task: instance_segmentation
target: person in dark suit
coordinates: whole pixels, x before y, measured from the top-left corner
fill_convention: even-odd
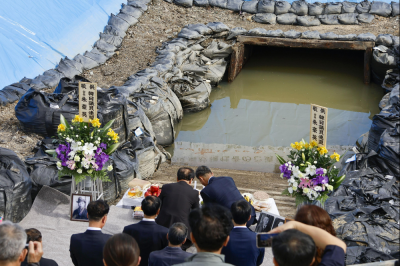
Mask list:
[[[101,230],[104,226],[107,220],[107,216],[109,211],[109,206],[104,200],[100,200],[96,201],[89,202],[87,209],[89,222],[89,226],[86,231],[87,232],[72,235],[70,243],[70,254],[72,261],[75,266],[84,266],[88,265],[95,266],[103,266],[103,250],[104,246],[111,235],[102,233]]]
[[[257,266],[262,264],[264,258],[265,252],[265,248],[257,248],[256,243],[256,236],[257,234],[246,227],[246,223],[251,219],[251,205],[245,200],[241,200],[232,204],[231,209],[233,220],[234,227],[230,233],[230,239],[227,246],[223,248],[221,254],[225,254],[225,262],[233,264],[237,266]]]
[[[27,245],[30,241],[36,241],[42,243],[42,235],[40,231],[34,228],[30,228],[25,230],[27,237],[27,242],[26,240]],[[40,265],[43,266],[58,266],[58,265],[54,260],[48,259],[42,257],[40,260]],[[27,260],[27,256],[24,261],[21,264],[21,266],[26,266],[28,265]]]
[[[157,197],[153,196],[148,196],[141,202],[141,207],[144,214],[143,220],[136,224],[129,225],[124,228],[123,232],[133,237],[137,242],[139,246],[141,259],[140,266],[147,266],[150,253],[153,251],[160,250],[166,247],[168,244],[167,236],[168,232],[167,228],[157,224],[155,221],[156,216],[160,213],[161,200]]]
[[[214,177],[211,169],[206,166],[199,166],[196,170],[196,176],[205,187],[200,193],[203,200],[204,204],[212,203],[216,203],[230,209],[233,203],[239,200],[244,200],[244,198],[239,191],[236,186],[234,180],[230,177],[225,176],[219,177]],[[253,206],[251,206],[251,219],[247,222],[246,226],[248,227],[255,223],[255,216],[256,218],[255,210]]]
[[[165,227],[168,228],[174,223],[181,222],[185,224],[188,229],[189,225],[188,217],[191,210],[199,207],[199,192],[190,186],[194,178],[194,169],[183,167],[177,171],[177,183],[167,184],[163,185],[161,193],[159,197],[162,202],[160,213],[156,219],[156,223]],[[188,239],[184,246],[184,250],[191,245],[191,241]],[[190,234],[189,230],[188,236]]]
[[[72,218],[82,220],[87,220],[87,216],[86,201],[84,197],[79,197],[77,201],[78,205],[78,208],[73,211]]]
[[[168,242],[169,242],[168,246],[161,250],[151,252],[149,257],[149,261],[148,266],[169,266],[180,263],[184,262],[186,258],[187,258],[194,254],[183,251],[181,247],[185,242],[187,238],[188,234],[188,228],[182,223],[174,223],[169,229],[167,236]]]

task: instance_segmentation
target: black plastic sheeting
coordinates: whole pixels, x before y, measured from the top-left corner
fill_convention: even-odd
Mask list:
[[[79,113],[78,101],[79,103],[78,84],[78,80],[86,81],[85,79],[78,77],[73,80],[64,77],[60,82],[54,93],[45,93],[32,88],[21,98],[15,108],[15,113],[24,131],[36,133],[45,137],[55,137],[57,133],[57,128],[60,122],[60,117],[61,113],[69,122]],[[128,127],[129,123],[127,111],[126,98],[116,89],[110,89],[107,90],[97,89],[98,108],[98,112],[97,116],[102,124],[104,124],[113,119],[116,119],[112,127],[115,132],[118,133],[121,141],[127,140],[128,132]]]
[[[16,223],[22,220],[26,216],[30,209],[32,204],[31,192],[32,184],[29,174],[26,167],[22,161],[18,158],[17,154],[10,150],[0,147],[0,214],[5,220],[9,220]]]

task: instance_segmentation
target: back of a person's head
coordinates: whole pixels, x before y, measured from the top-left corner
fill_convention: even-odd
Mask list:
[[[28,242],[32,241],[42,242],[42,235],[40,231],[34,228],[30,228],[25,230],[27,237],[26,243],[30,243]]]
[[[240,225],[248,223],[247,222],[251,214],[251,208],[250,203],[245,200],[240,200],[236,202],[234,202],[231,206],[231,211],[233,219],[236,224],[240,224]]]
[[[161,201],[158,197],[152,196],[148,196],[142,201],[141,205],[143,213],[148,216],[152,216],[156,215],[161,206]]]
[[[109,213],[109,206],[106,201],[102,200],[98,200],[96,201],[92,201],[88,204],[87,209],[88,216],[89,220],[94,221],[100,221],[103,217]]]
[[[187,237],[188,231],[188,229],[185,224],[178,222],[179,223],[175,223],[169,228],[168,235],[168,241],[173,245],[180,245],[184,242]]]
[[[138,265],[140,252],[139,247],[135,239],[129,235],[124,233],[116,234],[109,238],[104,247],[103,252],[103,256],[105,263],[109,266],[134,266]]]
[[[295,220],[302,223],[318,227],[328,232],[334,236],[336,236],[336,233],[329,215],[325,210],[315,205],[303,205],[297,212],[295,216]]]
[[[15,224],[9,221],[5,221],[0,224],[0,262],[13,262],[17,261],[22,252],[25,247],[27,237],[24,229],[17,224]]]
[[[229,235],[231,230],[233,227],[231,214],[228,209],[218,205],[207,205],[203,207],[192,211],[189,216],[189,224],[191,228],[193,236],[199,248],[205,251],[211,252],[218,251],[223,245]]]
[[[197,178],[199,178],[201,176],[206,176],[204,175],[208,174],[212,173],[211,169],[209,167],[205,166],[200,166],[196,169],[196,173],[195,173]]]
[[[184,180],[189,181],[193,179],[195,174],[193,168],[183,167],[179,169],[177,173],[177,180]]]
[[[276,261],[279,266],[310,266],[313,260],[316,253],[316,248],[315,244],[313,240],[310,236],[299,231],[295,229],[291,229],[280,233],[272,239],[272,252]]]

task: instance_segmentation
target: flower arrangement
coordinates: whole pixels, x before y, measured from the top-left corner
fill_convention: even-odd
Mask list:
[[[57,167],[59,171],[59,176],[69,175],[74,177],[76,183],[82,182],[88,175],[93,180],[99,179],[103,181],[109,181],[107,173],[113,169],[112,165],[104,167],[109,160],[109,155],[115,151],[119,145],[118,141],[119,139],[118,134],[111,129],[114,120],[110,121],[102,128],[100,128],[101,124],[98,119],[90,119],[89,123],[83,122],[83,118],[78,115],[71,121],[71,125],[67,122],[63,115],[60,115],[60,123],[58,127],[58,137],[63,143],[58,146],[56,150],[47,150],[46,152],[54,155],[58,158]]]
[[[335,152],[332,155],[328,156],[328,151],[324,146],[319,147],[315,141],[308,143],[303,140],[300,142],[291,143],[292,148],[288,156],[289,160],[285,161],[281,156],[277,155],[276,156],[281,165],[280,166],[281,178],[286,178],[289,186],[282,194],[291,196],[296,198],[296,206],[303,202],[318,201],[323,205],[327,198],[329,192],[337,188],[344,179],[345,175],[338,177],[339,171],[333,164],[339,161],[341,156]]]

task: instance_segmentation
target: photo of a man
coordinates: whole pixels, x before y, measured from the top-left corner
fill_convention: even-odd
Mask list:
[[[91,201],[90,196],[80,195],[72,195],[72,207],[73,211],[71,216],[71,220],[75,220],[88,221],[87,212],[87,206],[90,202]]]

